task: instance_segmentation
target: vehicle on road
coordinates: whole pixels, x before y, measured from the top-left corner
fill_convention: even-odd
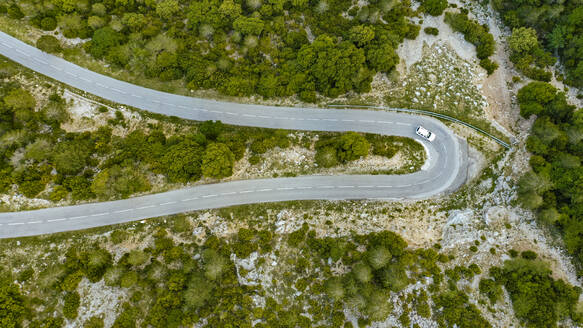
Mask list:
[[[426,139],[431,142],[435,140],[436,137],[435,134],[426,129],[422,126],[418,126],[416,130],[416,134]]]

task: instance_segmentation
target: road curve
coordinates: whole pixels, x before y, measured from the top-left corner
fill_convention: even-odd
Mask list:
[[[166,115],[172,115],[193,120],[220,120],[227,124],[295,130],[332,131],[353,131],[410,137],[423,142],[428,154],[428,162],[420,172],[404,175],[373,175],[311,176],[286,178],[246,180],[204,185],[123,200],[44,209],[31,211],[0,213],[0,238],[9,238],[83,229],[202,209],[216,208],[243,204],[295,200],[390,199],[417,199],[426,198],[455,189],[465,178],[465,154],[456,136],[441,122],[429,117],[382,111],[352,110],[338,110],[250,105],[194,98],[171,94],[145,88],[121,81],[90,71],[55,56],[43,52],[0,31],[0,54],[30,69],[71,86],[111,101]],[[432,144],[415,135],[416,125],[423,125],[436,134],[437,138]]]

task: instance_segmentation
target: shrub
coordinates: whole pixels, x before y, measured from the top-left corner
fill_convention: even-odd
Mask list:
[[[102,317],[93,316],[86,320],[83,326],[83,328],[104,328],[104,318]]]
[[[78,310],[80,303],[80,296],[78,292],[74,291],[75,292],[70,292],[66,293],[64,299],[63,314],[66,318],[71,320],[76,318],[78,314]]]
[[[488,75],[489,75],[493,74],[495,70],[499,67],[497,63],[487,58],[480,60],[480,66],[486,70]]]
[[[338,160],[336,156],[336,149],[330,146],[326,147],[324,147],[317,149],[315,160],[319,167],[329,168],[338,165]]]
[[[434,27],[425,27],[424,30],[425,33],[430,35],[434,35],[435,36],[439,34],[439,29]]]
[[[433,16],[440,16],[443,12],[448,6],[448,1],[446,0],[423,0],[422,3],[423,8],[424,12],[425,12]]]
[[[529,250],[525,251],[524,250],[521,254],[521,257],[527,260],[535,260],[537,258],[537,254],[533,251]]]
[[[202,172],[204,176],[215,178],[222,178],[231,176],[235,158],[233,154],[227,145],[220,143],[214,143],[209,145],[206,149],[202,159]]]
[[[58,53],[62,52],[62,48],[59,40],[53,36],[49,35],[43,35],[37,40],[36,45],[37,48],[48,53]]]
[[[41,20],[40,25],[41,29],[45,30],[46,31],[51,31],[55,30],[57,26],[57,22],[55,18],[48,16],[50,17],[45,17]]]

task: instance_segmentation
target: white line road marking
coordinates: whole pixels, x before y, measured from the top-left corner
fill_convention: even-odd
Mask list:
[[[159,204],[159,206],[162,206],[174,204],[178,203],[175,201],[170,201],[172,202],[168,202]]]
[[[14,223],[10,223],[7,225],[12,226],[19,225],[23,225],[26,223],[20,222],[16,222]]]
[[[220,195],[224,196],[233,195],[237,193],[235,192],[229,192],[227,193],[221,193]]]
[[[104,213],[100,213],[91,215],[93,217],[103,216],[111,214],[108,212],[102,212]]]
[[[212,195],[208,195],[200,196],[203,198],[208,198],[215,197],[218,195],[214,194],[210,194]]]
[[[181,200],[181,202],[186,202],[196,200],[200,198],[197,197],[192,197],[194,198],[190,198]]]
[[[77,75],[72,73],[73,72],[65,71],[65,75],[66,74],[73,77],[77,78]]]
[[[332,189],[336,187],[333,186],[321,186],[317,188],[326,189]]]
[[[19,49],[15,49],[15,51],[26,57],[30,57],[30,55],[24,52]]]
[[[387,185],[385,186],[376,186],[376,188],[391,188],[394,186]]]
[[[376,121],[377,123],[386,124],[392,124],[395,122],[387,121]]]
[[[63,71],[63,69],[59,67],[54,65],[49,65],[54,69],[55,69],[59,71]]]
[[[366,123],[375,123],[375,121],[371,120],[359,120],[359,122]]]
[[[10,45],[6,43],[2,43],[2,44],[10,49],[14,49],[15,48]]]
[[[238,192],[239,194],[243,194],[255,192],[252,190],[248,190],[244,191]]]
[[[234,116],[238,116],[239,114],[231,112],[225,112],[225,114]]]
[[[411,124],[398,122],[395,124],[399,125],[406,126],[411,126]]]
[[[109,89],[109,87],[98,82],[97,81],[96,85],[103,88]]]
[[[57,222],[64,221],[67,219],[63,218],[59,218],[61,219],[57,219],[47,220],[47,222]]]
[[[293,190],[296,188],[288,187],[284,187],[280,188],[275,189],[277,190]]]
[[[142,99],[143,97],[139,95],[133,94],[130,95],[133,96],[133,97]]]
[[[85,215],[84,216],[70,217],[69,220],[74,220],[79,219],[86,218],[89,216]]]
[[[346,119],[341,120],[344,122],[354,122],[354,120]]]
[[[302,189],[303,190],[307,189],[311,189],[314,187],[297,187],[297,189]]]
[[[338,188],[353,188],[356,186],[338,186]]]
[[[124,210],[120,210],[113,212],[116,213],[123,213],[133,211],[133,209],[126,209]]]
[[[358,188],[373,188],[373,186],[371,185],[366,185],[362,186],[358,186]]]
[[[49,63],[45,61],[35,57],[32,58],[32,59],[37,62],[44,65],[48,65]]]
[[[274,189],[266,188],[268,189],[262,189],[256,191],[258,192],[264,192],[271,191]]]
[[[185,109],[189,109],[189,107],[181,105],[178,105],[178,107]]]
[[[254,118],[258,116],[255,115],[247,114],[243,114],[244,117],[250,117]]]
[[[78,77],[78,78],[83,81],[88,82],[86,83],[91,83],[92,81],[88,79],[81,76]]]
[[[151,208],[155,207],[155,205],[147,205],[149,206],[144,206],[136,208],[136,210],[139,210]]]
[[[258,117],[261,118],[268,119],[272,119],[272,117],[270,116],[259,115]]]
[[[127,93],[121,90],[115,88],[111,88],[112,91],[117,92],[123,94],[127,94]]]
[[[325,121],[337,122],[339,120],[337,119],[322,119]]]
[[[31,222],[27,222],[27,224],[38,224],[44,222],[42,221],[29,221]]]

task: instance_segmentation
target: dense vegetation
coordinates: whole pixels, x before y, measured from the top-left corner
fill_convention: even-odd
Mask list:
[[[540,221],[558,229],[563,235],[566,248],[580,263],[583,258],[583,191],[581,187],[583,183],[583,170],[581,163],[583,156],[583,112],[568,104],[564,92],[559,92],[550,84],[543,82],[532,82],[518,91],[518,99],[522,116],[528,117],[534,114],[537,118],[526,144],[528,150],[533,154],[530,160],[532,171],[524,175],[519,181],[518,188],[519,198],[524,206],[537,210]]]
[[[320,237],[307,223],[291,233],[281,234],[267,228],[239,228],[220,240],[206,226],[203,239],[199,236],[200,222],[185,215],[177,215],[143,225],[127,224],[115,229],[101,228],[94,232],[89,231],[26,239],[16,246],[15,241],[2,241],[1,247],[0,321],[3,327],[19,327],[26,323],[31,327],[62,327],[66,322],[85,327],[103,327],[103,316],[86,317],[81,310],[94,295],[89,296],[87,286],[95,283],[109,293],[126,295],[118,305],[114,327],[181,327],[197,323],[207,327],[250,327],[252,321],[259,327],[351,327],[342,311],[347,308],[358,317],[358,325],[363,327],[392,315],[404,326],[410,326],[413,317],[434,320],[439,327],[492,328],[465,290],[483,272],[477,264],[452,266],[450,261],[455,257],[438,252],[439,246],[434,249],[411,249],[399,235],[386,231],[362,235],[354,233],[341,237]],[[520,259],[507,260],[502,268],[492,267],[489,278],[482,276],[479,290],[494,303],[501,301],[502,287],[508,291],[517,317],[531,327],[552,327],[565,316],[579,321],[580,315],[575,307],[580,290],[552,277],[547,265],[537,260],[535,252],[525,251]],[[237,220],[246,212],[249,222],[259,226],[269,212],[267,207],[219,209],[215,214]],[[43,252],[44,256],[30,260],[30,252]],[[239,263],[240,259],[251,259],[245,264]],[[422,281],[423,288],[414,285]],[[265,281],[257,275],[269,277]]]
[[[250,152],[249,163],[256,164],[262,162],[267,151],[276,147],[286,148],[293,144],[311,148],[313,135],[292,138],[289,131],[224,126],[221,122],[207,122],[197,123],[165,118],[156,116],[159,123],[130,129],[128,120],[119,111],[104,125],[93,131],[83,132],[66,132],[62,125],[70,121],[68,104],[53,88],[49,97],[33,97],[31,89],[13,80],[18,68],[5,61],[0,70],[4,80],[0,80],[0,193],[13,190],[27,197],[41,197],[56,201],[64,199],[78,200],[125,198],[137,193],[149,191],[152,187],[151,182],[155,175],[163,175],[167,183],[185,183],[197,181],[203,177],[217,179],[232,176],[234,164],[243,158],[246,152]],[[321,166],[330,167],[368,156],[369,152],[390,158],[399,150],[410,151],[415,163],[415,170],[423,163],[423,158],[417,156],[424,153],[421,145],[407,138],[372,135],[366,137],[356,133],[321,133],[322,140],[328,140],[330,147],[334,147],[333,162]],[[295,175],[293,168],[283,174]],[[99,111],[109,111],[106,107],[101,107]],[[318,163],[322,157],[318,149]]]
[[[28,0],[0,7],[0,11],[16,19],[22,19],[39,28],[49,32],[59,28],[64,37],[88,39],[82,47],[96,59],[102,59],[115,66],[151,78],[158,78],[164,81],[183,79],[190,89],[216,89],[225,95],[242,96],[257,94],[267,97],[297,95],[304,101],[315,102],[317,92],[332,98],[350,91],[365,92],[369,90],[373,75],[377,72],[390,72],[399,60],[395,50],[405,37],[415,38],[420,29],[406,19],[413,14],[408,1],[379,0],[362,7],[354,5],[348,0],[310,2],[306,0],[188,1],[169,0],[159,1],[134,1],[56,0],[40,2]],[[58,39],[43,37],[38,46],[52,52],[59,51]]]
[[[503,286],[508,292],[512,301],[514,312],[517,317],[529,327],[556,327],[557,321],[569,317],[580,322],[583,318],[576,308],[581,290],[577,287],[573,287],[567,284],[562,280],[556,280],[551,277],[552,272],[546,263],[533,259],[527,259],[523,257],[505,261],[503,267],[491,267],[490,274],[493,279],[481,279],[480,284],[481,292],[487,294],[492,301],[500,298],[499,286]]]
[[[241,228],[224,240],[208,234],[203,241],[195,241],[192,222],[187,216],[179,215],[149,227],[133,228],[123,227],[89,241],[84,235],[52,238],[56,246],[47,251],[45,259],[29,261],[20,266],[17,253],[3,253],[2,259],[10,259],[0,272],[5,282],[0,289],[0,318],[4,327],[18,327],[26,321],[33,327],[61,327],[79,317],[80,304],[87,301],[86,290],[78,285],[103,284],[105,289],[126,294],[113,327],[179,327],[199,323],[208,327],[251,327],[251,322],[256,322],[256,327],[350,327],[343,312],[345,307],[356,312],[359,326],[365,326],[373,321],[383,320],[394,311],[393,303],[388,300],[392,292],[400,294],[406,305],[399,319],[405,326],[413,313],[440,322],[440,326],[489,327],[475,306],[469,303],[468,296],[450,283],[448,291],[443,284],[445,279],[440,268],[450,258],[431,249],[410,250],[400,236],[386,231],[372,234],[321,238],[306,224],[291,234],[275,234],[271,231]],[[236,263],[234,259],[249,258],[253,253],[258,256],[253,265],[259,272],[268,271],[275,253],[279,269],[271,272],[270,289],[261,285],[245,284],[249,271]],[[434,277],[429,293],[424,290],[402,291],[406,287],[426,277]],[[103,327],[103,317],[95,316],[76,323],[87,327]],[[23,248],[44,246],[48,242],[42,238],[23,240]],[[351,268],[346,274],[338,275],[334,269],[338,264]],[[465,272],[468,279],[474,277],[470,268],[456,267],[456,271]],[[142,246],[126,246],[146,237]],[[42,307],[32,306],[42,299]],[[432,297],[437,304],[432,309]]]
[[[505,23],[513,29],[532,28],[537,33],[529,33],[530,45],[526,50],[530,52],[525,58],[516,58],[512,61],[517,62],[519,67],[542,66],[553,64],[547,57],[534,40],[533,36],[542,43],[543,48],[561,58],[566,71],[566,82],[579,87],[583,87],[583,4],[579,0],[551,1],[534,0],[530,1],[502,0],[494,0],[493,5],[499,11]],[[538,79],[536,70],[531,76]],[[542,76],[544,81],[547,76]]]
[[[487,71],[490,76],[498,67],[498,64],[488,58],[494,54],[496,48],[496,44],[493,35],[489,31],[487,25],[481,25],[477,22],[469,18],[467,10],[462,9],[462,12],[458,13],[448,12],[445,15],[445,22],[451,26],[454,31],[461,32],[464,36],[465,40],[476,46],[476,55],[479,60],[480,58],[480,65]]]
[[[515,65],[518,70],[531,79],[549,82],[552,77],[551,71],[545,70],[555,63],[555,58],[548,52],[543,49],[539,41],[535,30],[531,28],[526,28],[522,27],[514,29],[511,36],[508,41],[509,47],[511,51],[510,59]]]

